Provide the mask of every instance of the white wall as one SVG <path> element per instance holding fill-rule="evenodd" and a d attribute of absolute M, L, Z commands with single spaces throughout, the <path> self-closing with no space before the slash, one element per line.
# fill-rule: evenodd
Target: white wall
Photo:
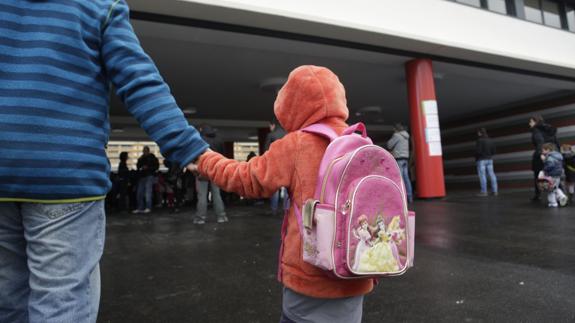
<path fill-rule="evenodd" d="M 133 10 L 243 25 L 331 38 L 437 55 L 554 74 L 575 77 L 575 34 L 444 0 L 291 0 L 287 1 L 265 0 L 128 0 Z"/>

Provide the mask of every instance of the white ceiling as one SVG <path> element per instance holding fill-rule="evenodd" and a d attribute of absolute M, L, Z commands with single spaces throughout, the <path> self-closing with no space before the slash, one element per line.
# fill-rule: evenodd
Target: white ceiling
<path fill-rule="evenodd" d="M 305 64 L 321 65 L 332 69 L 340 78 L 347 90 L 348 104 L 354 119 L 357 110 L 367 106 L 382 106 L 383 116 L 363 121 L 380 120 L 371 129 L 386 130 L 395 122 L 408 123 L 407 95 L 403 64 L 413 58 L 284 39 L 133 20 L 133 25 L 146 51 L 155 61 L 161 73 L 171 88 L 181 108 L 194 107 L 199 111 L 189 120 L 196 124 L 207 120 L 216 126 L 227 140 L 244 140 L 273 116 L 273 104 L 275 93 L 260 89 L 262 81 L 275 77 L 286 77 L 293 68 Z M 434 70 L 437 75 L 436 88 L 441 120 L 454 119 L 469 113 L 475 114 L 485 109 L 491 109 L 542 96 L 552 95 L 561 91 L 573 91 L 575 83 L 434 61 Z M 116 98 L 111 109 L 113 127 L 125 129 L 125 133 L 112 133 L 112 139 L 133 139 L 145 136 Z"/>

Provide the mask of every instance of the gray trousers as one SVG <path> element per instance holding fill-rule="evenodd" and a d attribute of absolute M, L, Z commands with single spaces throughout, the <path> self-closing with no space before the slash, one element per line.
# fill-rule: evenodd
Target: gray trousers
<path fill-rule="evenodd" d="M 196 216 L 201 219 L 205 220 L 207 212 L 207 208 L 208 202 L 207 198 L 208 194 L 208 189 L 210 189 L 212 194 L 212 198 L 215 212 L 217 216 L 221 216 L 225 215 L 225 207 L 221 196 L 219 187 L 214 184 L 210 181 L 196 180 L 196 185 L 198 196 Z"/>
<path fill-rule="evenodd" d="M 299 323 L 361 323 L 362 319 L 363 305 L 364 296 L 359 296 L 335 299 L 323 299 L 315 298 L 303 295 L 284 287 L 282 303 L 282 317 L 279 323 L 290 323 L 294 322 Z"/>

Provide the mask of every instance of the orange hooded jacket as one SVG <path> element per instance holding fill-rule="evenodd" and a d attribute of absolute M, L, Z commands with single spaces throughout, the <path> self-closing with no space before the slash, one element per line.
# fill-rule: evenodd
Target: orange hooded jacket
<path fill-rule="evenodd" d="M 274 112 L 281 125 L 288 133 L 285 137 L 274 142 L 266 153 L 247 162 L 239 162 L 228 159 L 215 152 L 208 152 L 201 156 L 198 163 L 199 172 L 210 179 L 224 190 L 236 193 L 250 198 L 269 197 L 281 187 L 288 187 L 292 201 L 300 208 L 308 198 L 313 198 L 320 162 L 329 141 L 316 135 L 308 134 L 298 130 L 315 123 L 323 123 L 332 127 L 339 134 L 347 127 L 348 109 L 346 105 L 345 89 L 335 74 L 326 68 L 314 66 L 301 66 L 291 72 L 286 83 L 279 92 L 274 105 Z M 302 242 L 293 207 L 291 207 L 287 216 L 287 232 L 282 243 L 283 252 L 280 267 L 280 281 L 289 288 L 304 295 L 319 298 L 339 298 L 366 294 L 373 289 L 373 281 L 368 279 L 354 280 L 342 280 L 329 277 L 324 271 L 303 261 L 302 256 Z"/>

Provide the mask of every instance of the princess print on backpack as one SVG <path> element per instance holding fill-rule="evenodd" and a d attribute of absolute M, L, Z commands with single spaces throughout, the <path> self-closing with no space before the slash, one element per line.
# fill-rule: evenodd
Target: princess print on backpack
<path fill-rule="evenodd" d="M 395 219 L 399 220 L 399 217 L 394 217 L 386 229 L 386 225 L 383 216 L 379 216 L 376 221 L 377 223 L 373 230 L 374 234 L 373 239 L 371 243 L 372 247 L 365 251 L 358 254 L 357 250 L 360 250 L 359 243 L 356 250 L 356 255 L 354 262 L 355 271 L 360 272 L 391 272 L 398 271 L 400 261 L 398 249 L 396 244 L 401 234 L 394 233 L 391 229 L 393 223 L 398 223 Z"/>

